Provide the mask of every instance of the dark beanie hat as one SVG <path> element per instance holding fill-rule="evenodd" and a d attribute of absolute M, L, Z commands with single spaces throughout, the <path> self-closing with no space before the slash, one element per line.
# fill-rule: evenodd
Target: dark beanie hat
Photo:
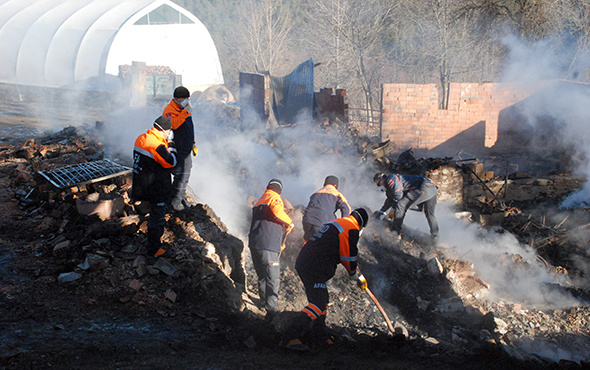
<path fill-rule="evenodd" d="M 170 118 L 162 116 L 159 116 L 154 122 L 154 127 L 160 130 L 168 130 L 172 129 L 172 126 Z"/>
<path fill-rule="evenodd" d="M 176 98 L 188 98 L 190 97 L 190 93 L 188 89 L 187 88 L 183 86 L 179 86 L 174 90 L 174 94 L 173 97 Z"/>
<path fill-rule="evenodd" d="M 351 213 L 354 218 L 355 216 L 355 218 L 361 227 L 362 228 L 363 228 L 367 225 L 369 218 L 367 211 L 363 208 L 357 208 Z"/>
<path fill-rule="evenodd" d="M 266 188 L 272 190 L 280 194 L 282 193 L 282 182 L 278 179 L 271 179 Z"/>
<path fill-rule="evenodd" d="M 332 175 L 325 177 L 324 186 L 325 186 L 329 184 L 334 185 L 338 189 L 339 181 L 338 177 Z"/>

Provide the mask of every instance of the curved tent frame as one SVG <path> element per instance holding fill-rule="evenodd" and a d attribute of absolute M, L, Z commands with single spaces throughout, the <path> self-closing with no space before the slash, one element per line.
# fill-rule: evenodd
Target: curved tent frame
<path fill-rule="evenodd" d="M 0 82 L 24 85 L 55 87 L 69 86 L 94 80 L 100 81 L 118 73 L 118 66 L 141 60 L 149 65 L 167 65 L 178 74 L 183 75 L 183 84 L 187 86 L 222 84 L 223 80 L 218 54 L 208 31 L 196 17 L 186 10 L 167 0 L 0 0 L 0 44 L 4 46 L 0 57 Z M 167 6 L 179 12 L 191 24 L 172 24 L 134 25 L 136 21 L 162 6 Z M 194 47 L 186 47 L 186 40 L 176 35 L 189 35 Z M 168 43 L 161 43 L 156 39 L 165 39 Z M 154 41 L 159 47 L 154 49 Z"/>

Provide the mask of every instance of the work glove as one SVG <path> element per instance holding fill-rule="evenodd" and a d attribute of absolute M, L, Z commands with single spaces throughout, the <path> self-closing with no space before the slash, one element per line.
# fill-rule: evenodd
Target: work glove
<path fill-rule="evenodd" d="M 192 115 L 192 107 L 189 105 L 187 105 L 184 109 L 190 114 Z"/>
<path fill-rule="evenodd" d="M 366 278 L 365 279 L 364 275 L 360 274 L 357 278 L 357 285 L 360 289 L 364 291 L 367 290 L 368 286 Z"/>
<path fill-rule="evenodd" d="M 375 216 L 377 220 L 382 220 L 384 218 L 385 214 L 385 212 L 379 211 L 375 213 Z"/>
<path fill-rule="evenodd" d="M 366 279 L 362 273 L 359 272 L 361 271 L 357 268 L 354 273 L 350 275 L 351 279 L 355 279 L 357 281 L 357 285 L 363 290 L 366 290 L 368 286 L 367 284 L 367 280 Z"/>
<path fill-rule="evenodd" d="M 168 140 L 168 148 L 176 148 L 176 145 L 174 141 L 170 140 L 169 142 Z"/>
<path fill-rule="evenodd" d="M 195 144 L 193 144 L 192 151 L 193 156 L 197 156 L 198 154 L 198 150 Z"/>

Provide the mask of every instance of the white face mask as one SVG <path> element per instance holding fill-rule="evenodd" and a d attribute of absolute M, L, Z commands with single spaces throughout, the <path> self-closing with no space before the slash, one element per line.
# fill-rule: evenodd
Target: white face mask
<path fill-rule="evenodd" d="M 189 99 L 187 98 L 183 100 L 180 104 L 180 106 L 184 108 L 185 107 L 189 104 Z"/>

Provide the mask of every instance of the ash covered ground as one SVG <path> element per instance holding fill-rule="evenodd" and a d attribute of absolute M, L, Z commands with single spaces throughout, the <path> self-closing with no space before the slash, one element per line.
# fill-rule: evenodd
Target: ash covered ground
<path fill-rule="evenodd" d="M 401 241 L 388 231 L 386 222 L 372 222 L 363 235 L 360 251 L 361 267 L 373 291 L 391 320 L 407 330 L 391 333 L 377 307 L 341 270 L 329 284 L 330 304 L 327 323 L 337 342 L 321 351 L 303 354 L 286 352 L 277 348 L 282 328 L 306 304 L 303 288 L 292 267 L 301 243 L 302 202 L 287 202 L 297 228 L 289 236 L 282 260 L 280 315 L 271 323 L 264 322 L 264 312 L 258 308 L 256 281 L 241 229 L 231 229 L 196 189 L 191 208 L 167 214 L 165 241 L 179 253 L 175 258 L 154 263 L 144 258 L 145 210 L 128 202 L 129 181 L 124 177 L 73 189 L 55 189 L 38 176 L 38 172 L 103 158 L 110 148 L 112 137 L 91 123 L 53 129 L 50 133 L 38 133 L 39 121 L 19 104 L 4 109 L 0 150 L 0 284 L 1 333 L 0 358 L 5 368 L 328 368 L 494 368 L 588 368 L 590 295 L 588 246 L 590 217 L 586 209 L 559 210 L 559 196 L 551 193 L 511 208 L 497 226 L 487 227 L 467 218 L 465 210 L 442 202 L 436 212 L 440 223 L 448 231 L 437 246 L 426 246 L 419 214 L 409 214 Z M 121 197 L 126 202 L 122 213 L 108 219 L 80 214 L 76 200 L 94 192 Z M 322 126 L 321 132 L 337 131 L 358 155 L 359 162 L 375 171 L 358 132 Z M 287 153 L 294 143 L 279 136 L 256 137 L 260 145 L 273 147 L 276 152 Z M 322 141 L 320 150 L 342 155 L 342 147 Z M 238 166 L 237 172 L 248 183 L 255 175 L 254 170 Z M 66 126 L 76 120 L 63 117 Z M 287 167 L 286 154 L 278 157 Z"/>

